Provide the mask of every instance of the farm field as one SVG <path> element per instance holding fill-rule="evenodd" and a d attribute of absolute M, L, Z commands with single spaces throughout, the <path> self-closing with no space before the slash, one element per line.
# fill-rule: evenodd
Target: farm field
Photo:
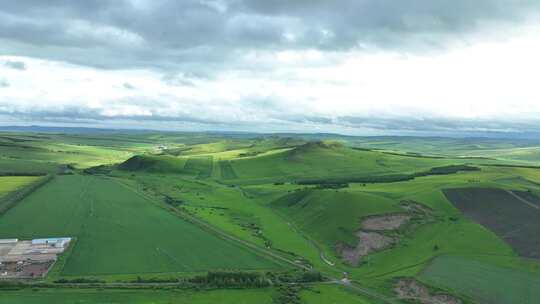
<path fill-rule="evenodd" d="M 363 297 L 351 291 L 339 286 L 333 285 L 319 285 L 321 286 L 316 286 L 305 289 L 300 292 L 300 295 L 303 301 L 308 304 L 330 304 L 337 303 L 364 304 L 375 304 L 379 303 L 378 301 L 368 298 Z"/>
<path fill-rule="evenodd" d="M 527 193 L 523 194 L 517 194 L 513 192 L 499 189 L 487 188 L 465 188 L 463 189 L 448 189 L 444 191 L 449 200 L 467 216 L 478 222 L 494 232 L 511 245 L 518 254 L 524 257 L 540 258 L 540 240 L 537 235 L 540 230 L 540 223 L 538 220 L 540 216 L 540 205 L 537 205 L 538 198 L 533 195 Z M 529 203 L 529 199 L 535 201 Z"/>
<path fill-rule="evenodd" d="M 500 257 L 504 265 L 498 265 L 502 262 L 493 261 L 487 262 L 477 257 L 472 259 L 464 257 L 448 256 L 441 256 L 428 265 L 420 275 L 421 280 L 434 286 L 459 293 L 468 297 L 480 304 L 503 304 L 507 303 L 524 304 L 537 303 L 540 296 L 540 268 L 537 263 L 521 261 L 517 258 Z"/>
<path fill-rule="evenodd" d="M 67 276 L 124 274 L 174 272 L 196 272 L 214 269 L 270 269 L 276 267 L 274 264 L 233 244 L 229 243 L 190 224 L 160 208 L 114 181 L 96 177 L 76 175 L 72 176 L 60 176 L 44 187 L 36 191 L 2 216 L 0 223 L 0 238 L 8 238 L 15 237 L 23 239 L 70 236 L 76 238 L 76 243 L 60 274 Z M 220 255 L 216 257 L 212 250 L 220 250 Z"/>
<path fill-rule="evenodd" d="M 75 237 L 74 244 L 52 269 L 45 282 L 54 285 L 62 299 L 87 299 L 88 303 L 113 302 L 167 303 L 204 302 L 221 293 L 225 304 L 245 292 L 247 301 L 254 297 L 273 304 L 294 299 L 300 303 L 399 303 L 393 285 L 402 278 L 413 278 L 471 303 L 483 304 L 490 286 L 479 285 L 478 293 L 469 286 L 454 286 L 457 276 L 476 278 L 465 267 L 474 268 L 496 281 L 508 271 L 508 276 L 534 285 L 539 275 L 534 234 L 539 218 L 535 206 L 540 206 L 540 170 L 529 163 L 494 157 L 486 158 L 471 156 L 476 149 L 496 150 L 506 155 L 511 148 L 522 149 L 524 144 L 486 141 L 467 146 L 467 141 L 413 139 L 409 142 L 388 138 L 392 143 L 383 149 L 383 139 L 343 138 L 338 136 L 319 140 L 312 136 L 300 137 L 172 133 L 92 134 L 9 135 L 0 151 L 10 154 L 10 142 L 31 148 L 14 147 L 24 152 L 24 159 L 0 158 L 0 173 L 49 173 L 53 179 L 18 202 L 0 217 L 0 238 Z M 323 284 L 298 282 L 299 288 L 266 287 L 261 289 L 233 290 L 212 287 L 212 292 L 196 292 L 191 288 L 154 291 L 109 289 L 101 295 L 81 288 L 65 289 L 56 280 L 96 280 L 97 285 L 132 283 L 169 288 L 170 280 L 176 284 L 211 271 L 242 272 L 265 274 L 265 280 L 281 286 L 277 277 L 289 279 L 308 270 L 322 275 L 329 281 Z M 35 293 L 52 302 L 59 301 L 52 289 L 9 291 L 9 300 L 32 303 Z M 6 176 L 0 187 L 10 191 L 24 184 L 25 177 Z M 501 286 L 517 296 L 527 292 L 527 284 L 516 285 L 503 281 Z M 345 275 L 355 288 L 354 292 L 337 284 Z M 516 297 L 499 297 L 500 303 L 514 303 Z M 437 148 L 449 150 L 435 156 Z M 520 259 L 519 254 L 533 259 Z"/>

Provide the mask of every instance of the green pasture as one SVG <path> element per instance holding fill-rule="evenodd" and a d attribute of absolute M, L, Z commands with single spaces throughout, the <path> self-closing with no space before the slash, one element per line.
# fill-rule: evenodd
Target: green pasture
<path fill-rule="evenodd" d="M 483 304 L 528 304 L 537 303 L 540 298 L 540 262 L 536 261 L 522 260 L 516 257 L 479 257 L 441 256 L 429 264 L 422 272 L 419 277 L 423 282 L 464 296 L 471 299 L 476 303 Z"/>

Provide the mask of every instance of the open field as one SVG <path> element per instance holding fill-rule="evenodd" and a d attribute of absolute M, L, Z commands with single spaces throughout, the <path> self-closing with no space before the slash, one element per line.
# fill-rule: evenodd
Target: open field
<path fill-rule="evenodd" d="M 275 271 L 284 268 L 250 251 L 279 256 L 303 267 L 312 267 L 334 279 L 340 279 L 345 271 L 361 293 L 370 290 L 382 301 L 394 298 L 393 284 L 399 278 L 410 277 L 469 299 L 479 295 L 467 293 L 437 277 L 451 276 L 444 271 L 465 267 L 490 268 L 494 281 L 499 275 L 493 267 L 537 275 L 538 262 L 518 259 L 509 238 L 519 239 L 533 233 L 514 219 L 537 223 L 538 217 L 533 209 L 540 204 L 540 169 L 531 166 L 534 156 L 526 162 L 502 160 L 511 151 L 522 149 L 535 150 L 531 144 L 506 142 L 413 139 L 409 142 L 387 138 L 388 144 L 383 150 L 369 150 L 384 147 L 382 138 L 366 139 L 334 138 L 330 141 L 311 141 L 298 137 L 269 137 L 265 136 L 167 133 L 79 135 L 8 135 L 6 154 L 12 153 L 9 142 L 14 142 L 25 159 L 0 158 L 0 172 L 56 172 L 72 163 L 74 175 L 61 175 L 20 202 L 0 218 L 0 237 L 75 236 L 74 245 L 51 271 L 48 282 L 61 278 L 99 278 L 110 284 L 118 280 L 130 281 L 139 276 L 151 278 L 189 277 L 211 269 Z M 323 284 L 300 290 L 298 296 L 306 303 L 376 303 L 334 285 Z M 474 218 L 447 194 L 456 190 L 466 207 L 483 216 L 495 214 L 508 227 L 527 233 L 501 234 Z M 366 234 L 375 234 L 393 239 L 390 246 L 367 249 L 357 265 L 344 259 L 345 247 L 363 251 Z M 184 301 L 184 297 L 171 299 L 168 292 L 135 291 L 127 297 L 135 302 Z M 121 302 L 114 294 L 122 291 L 112 290 L 101 298 L 90 292 L 89 300 Z M 276 301 L 275 290 L 261 290 L 263 300 Z M 438 267 L 440 256 L 457 257 L 447 266 Z M 510 295 L 525 292 L 515 285 L 506 284 Z M 67 300 L 83 290 L 60 290 Z M 26 299 L 29 291 L 19 291 L 14 298 Z M 490 150 L 491 159 L 479 157 L 477 153 Z M 218 234 L 232 237 L 223 239 L 204 229 L 205 225 Z M 457 275 L 473 276 L 462 269 Z M 94 170 L 81 170 L 94 165 L 101 165 Z M 399 224 L 391 222 L 398 218 L 407 219 Z M 526 237 L 533 244 L 536 238 Z"/>
<path fill-rule="evenodd" d="M 62 271 L 62 275 L 68 276 L 173 272 L 193 272 L 214 269 L 261 269 L 274 268 L 273 264 L 247 251 L 206 232 L 178 218 L 111 180 L 85 176 L 60 176 L 43 188 L 39 189 L 1 217 L 0 225 L 0 237 L 36 238 L 43 236 L 72 236 L 77 238 L 76 244 Z M 214 254 L 215 249 L 221 253 L 217 258 Z"/>
<path fill-rule="evenodd" d="M 540 278 L 539 263 L 521 261 L 517 258 L 503 257 L 492 257 L 491 260 L 496 259 L 501 261 L 483 262 L 481 257 L 471 257 L 441 256 L 428 265 L 420 276 L 421 280 L 434 286 L 458 293 L 471 299 L 480 304 L 504 304 L 508 303 L 519 304 L 528 304 L 537 303 L 540 296 Z"/>

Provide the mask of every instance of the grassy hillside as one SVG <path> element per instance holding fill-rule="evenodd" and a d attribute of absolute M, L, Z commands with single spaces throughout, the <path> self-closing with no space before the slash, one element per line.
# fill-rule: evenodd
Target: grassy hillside
<path fill-rule="evenodd" d="M 371 151 L 351 149 L 336 143 L 316 142 L 311 142 L 294 148 L 260 156 L 235 159 L 229 161 L 239 181 L 260 182 L 285 181 L 293 181 L 301 179 L 317 178 L 321 179 L 325 178 L 364 177 L 377 175 L 404 174 L 423 171 L 433 167 L 455 163 L 457 161 L 438 159 L 406 157 Z"/>
<path fill-rule="evenodd" d="M 540 296 L 540 268 L 535 264 L 508 258 L 491 258 L 491 260 L 498 259 L 498 263 L 492 261 L 486 262 L 474 257 L 469 258 L 450 256 L 441 256 L 428 265 L 419 278 L 427 283 L 467 296 L 477 303 L 482 304 L 530 304 L 537 303 Z M 504 265 L 496 265 L 502 261 Z M 521 263 L 522 267 L 515 267 Z"/>
<path fill-rule="evenodd" d="M 178 133 L 143 132 L 139 133 L 69 134 L 0 134 L 0 173 L 35 172 L 56 172 L 67 164 L 75 165 L 74 175 L 58 177 L 17 204 L 0 218 L 0 237 L 75 236 L 75 246 L 55 267 L 48 282 L 60 277 L 72 278 L 97 276 L 109 283 L 122 278 L 183 276 L 212 269 L 275 270 L 281 267 L 207 231 L 216 231 L 251 244 L 267 254 L 271 253 L 339 279 L 346 271 L 354 284 L 394 299 L 393 285 L 400 277 L 411 277 L 481 304 L 492 303 L 490 296 L 504 290 L 494 303 L 529 303 L 538 296 L 535 291 L 540 265 L 537 260 L 519 258 L 508 239 L 523 238 L 530 243 L 537 243 L 534 233 L 539 217 L 533 206 L 540 206 L 540 169 L 533 166 L 540 162 L 539 145 L 517 140 L 499 140 L 424 138 L 362 138 L 312 135 L 283 137 L 246 134 Z M 207 301 L 238 302 L 252 300 L 251 294 L 258 293 L 255 302 L 278 301 L 277 291 L 289 293 L 306 303 L 373 303 L 338 286 L 322 284 L 302 288 L 206 292 L 170 291 L 130 291 L 58 290 L 58 296 L 49 290 L 36 291 L 22 290 L 1 294 L 10 301 L 32 303 L 41 291 L 42 300 L 57 303 L 62 299 L 72 300 L 83 294 L 88 303 L 113 302 L 197 303 Z M 359 239 L 366 216 L 397 214 L 411 215 L 410 222 L 401 228 L 379 233 L 395 239 L 391 246 L 371 252 L 357 264 L 345 262 L 337 244 L 353 247 L 367 241 Z M 0 194 L 17 189 L 19 180 L 0 177 Z M 488 216 L 506 230 L 498 233 L 473 215 Z M 81 172 L 84 167 L 104 164 L 101 170 Z M 321 137 L 338 141 L 305 141 Z M 176 214 L 191 218 L 190 222 L 183 221 Z"/>
<path fill-rule="evenodd" d="M 119 169 L 127 171 L 137 171 L 157 173 L 182 173 L 184 169 L 185 164 L 187 160 L 185 158 L 181 158 L 170 156 L 141 155 L 137 155 L 130 158 L 124 162 L 119 165 Z"/>
<path fill-rule="evenodd" d="M 302 190 L 284 196 L 277 200 L 272 202 L 271 206 L 284 215 L 292 220 L 302 231 L 306 231 L 310 236 L 331 248 L 338 242 L 344 242 L 352 245 L 357 242 L 356 238 L 354 234 L 359 227 L 359 223 L 361 218 L 369 215 L 403 211 L 395 201 L 379 196 L 363 193 L 351 193 L 346 191 L 324 190 Z"/>

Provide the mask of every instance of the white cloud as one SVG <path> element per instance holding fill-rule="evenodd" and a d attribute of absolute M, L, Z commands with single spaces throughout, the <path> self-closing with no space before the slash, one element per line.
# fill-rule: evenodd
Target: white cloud
<path fill-rule="evenodd" d="M 535 35 L 540 28 L 536 26 L 523 26 L 518 34 L 503 40 L 469 42 L 438 53 L 408 53 L 393 51 L 372 51 L 326 52 L 318 50 L 254 51 L 240 58 L 242 69 L 218 70 L 213 77 L 189 80 L 189 73 L 178 71 L 182 81 L 167 79 L 158 71 L 149 69 L 105 70 L 28 57 L 0 56 L 0 75 L 11 85 L 0 90 L 0 110 L 13 113 L 60 112 L 73 108 L 86 109 L 105 119 L 137 117 L 139 119 L 152 117 L 205 122 L 220 123 L 224 126 L 242 125 L 247 131 L 256 128 L 297 130 L 312 128 L 350 131 L 349 126 L 339 124 L 340 117 L 363 117 L 373 119 L 423 119 L 529 121 L 540 124 L 540 92 L 537 88 L 537 72 L 540 68 L 540 42 Z M 96 28 L 96 36 L 122 40 L 127 43 L 141 43 L 138 39 L 112 29 Z M 4 62 L 24 62 L 29 68 L 26 72 L 7 67 Z M 79 34 L 87 25 L 75 29 Z M 331 120 L 338 125 L 331 126 Z"/>

